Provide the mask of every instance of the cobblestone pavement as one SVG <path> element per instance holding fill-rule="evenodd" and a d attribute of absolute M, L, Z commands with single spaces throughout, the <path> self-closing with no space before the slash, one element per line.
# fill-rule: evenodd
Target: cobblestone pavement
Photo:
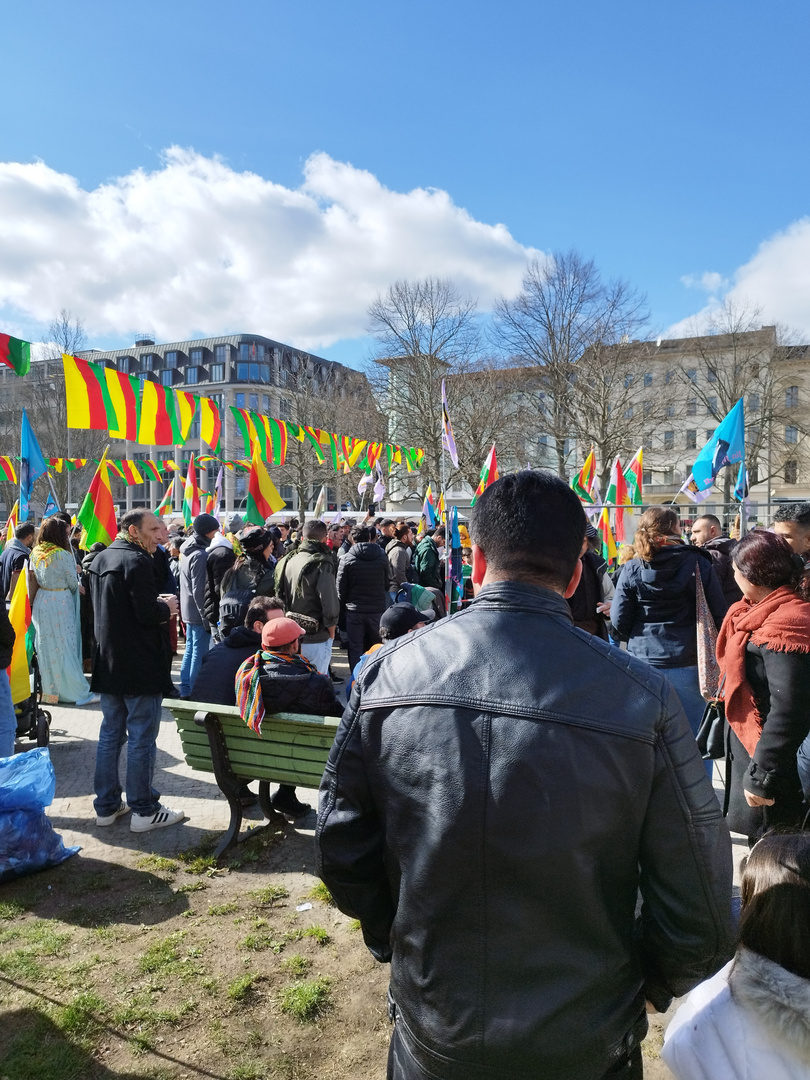
<path fill-rule="evenodd" d="M 97 739 L 102 717 L 100 706 L 47 705 L 52 716 L 50 752 L 56 776 L 56 797 L 46 812 L 67 845 L 80 845 L 84 856 L 120 863 L 125 852 L 147 852 L 171 856 L 194 846 L 207 834 L 224 832 L 230 817 L 227 801 L 217 787 L 213 774 L 198 772 L 186 765 L 174 719 L 168 709 L 164 708 L 158 739 L 154 785 L 161 794 L 161 801 L 173 809 L 183 809 L 188 819 L 178 825 L 137 835 L 129 829 L 129 815 L 124 815 L 111 826 L 100 828 L 95 825 L 93 780 Z M 258 806 L 244 811 L 243 830 L 260 824 L 264 819 Z M 314 836 L 315 813 L 288 831 L 303 836 Z M 334 650 L 333 669 L 344 677 L 349 673 L 345 651 Z M 298 798 L 316 807 L 317 791 L 298 788 Z M 31 744 L 23 740 L 17 743 L 17 751 L 31 749 Z M 121 777 L 125 776 L 126 746 L 121 755 Z M 174 679 L 178 682 L 179 656 L 174 666 Z M 336 684 L 339 693 L 344 694 L 342 684 Z"/>

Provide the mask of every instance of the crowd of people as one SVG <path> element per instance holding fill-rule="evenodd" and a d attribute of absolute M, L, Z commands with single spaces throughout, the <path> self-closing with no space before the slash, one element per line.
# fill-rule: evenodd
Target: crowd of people
<path fill-rule="evenodd" d="M 810 801 L 810 504 L 783 506 L 771 527 L 732 541 L 712 514 L 697 518 L 687 539 L 671 507 L 647 508 L 614 571 L 607 566 L 577 496 L 554 475 L 528 470 L 495 481 L 479 498 L 464 537 L 465 576 L 476 599 L 444 618 L 444 527 L 417 538 L 417 523 L 401 519 L 247 525 L 238 515 L 198 515 L 187 532 L 143 510 L 127 511 L 109 548 L 80 553 L 64 515 L 20 527 L 0 558 L 0 576 L 9 597 L 20 572 L 31 575 L 36 648 L 45 693 L 76 705 L 100 700 L 102 716 L 94 780 L 96 825 L 107 827 L 129 812 L 135 833 L 164 828 L 185 819 L 154 788 L 156 743 L 164 697 L 235 706 L 254 732 L 272 711 L 342 716 L 321 787 L 316 837 L 319 872 L 341 910 L 360 921 L 366 945 L 380 962 L 391 962 L 389 1077 L 398 1080 L 480 1077 L 639 1078 L 646 1015 L 693 991 L 668 1030 L 664 1056 L 679 1080 L 745 1076 L 744 1066 L 770 1077 L 810 1075 L 810 842 L 802 830 Z M 722 703 L 725 795 L 722 808 L 696 742 L 709 697 Z M 739 928 L 733 927 L 730 830 L 748 839 Z M 272 795 L 273 808 L 293 822 L 312 812 L 288 784 Z M 351 673 L 347 707 L 330 664 L 336 637 L 346 645 Z M 9 751 L 7 684 L 0 681 L 0 756 Z M 708 693 L 702 630 L 717 641 Z M 180 634 L 186 637 L 178 688 L 170 676 Z M 0 654 L 11 645 L 1 617 Z M 125 784 L 118 764 L 128 742 Z M 90 684 L 83 670 L 90 642 Z"/>

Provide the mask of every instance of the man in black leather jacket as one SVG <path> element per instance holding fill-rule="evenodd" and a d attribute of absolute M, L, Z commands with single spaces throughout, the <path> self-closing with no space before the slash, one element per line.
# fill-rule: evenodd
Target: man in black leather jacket
<path fill-rule="evenodd" d="M 598 1080 L 602 1077 L 640 1078 L 646 1008 L 659 1011 L 720 968 L 734 952 L 730 918 L 732 866 L 730 837 L 677 697 L 660 672 L 574 627 L 566 600 L 578 583 L 586 517 L 574 492 L 550 473 L 527 471 L 501 478 L 478 499 L 472 518 L 474 603 L 457 614 L 385 646 L 363 666 L 337 734 L 322 782 L 316 839 L 319 871 L 342 911 L 360 920 L 366 944 L 378 960 L 391 963 L 391 1014 L 396 1019 L 389 1056 L 390 1080 Z"/>

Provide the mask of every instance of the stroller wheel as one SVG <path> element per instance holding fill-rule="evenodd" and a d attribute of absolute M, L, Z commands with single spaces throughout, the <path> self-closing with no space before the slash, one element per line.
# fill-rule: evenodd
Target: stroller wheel
<path fill-rule="evenodd" d="M 36 740 L 38 748 L 48 746 L 50 735 L 50 716 L 47 712 L 40 710 L 38 713 L 36 723 Z"/>

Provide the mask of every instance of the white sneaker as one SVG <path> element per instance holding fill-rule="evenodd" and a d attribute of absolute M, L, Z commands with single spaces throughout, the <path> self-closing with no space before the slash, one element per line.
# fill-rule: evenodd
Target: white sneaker
<path fill-rule="evenodd" d="M 96 820 L 96 825 L 103 827 L 112 825 L 119 817 L 129 812 L 130 808 L 123 799 L 119 804 L 119 808 L 111 815 L 101 816 L 97 815 Z"/>
<path fill-rule="evenodd" d="M 145 832 L 170 826 L 185 820 L 186 816 L 183 811 L 175 811 L 160 804 L 157 811 L 150 815 L 141 815 L 133 812 L 130 827 L 131 832 Z"/>

